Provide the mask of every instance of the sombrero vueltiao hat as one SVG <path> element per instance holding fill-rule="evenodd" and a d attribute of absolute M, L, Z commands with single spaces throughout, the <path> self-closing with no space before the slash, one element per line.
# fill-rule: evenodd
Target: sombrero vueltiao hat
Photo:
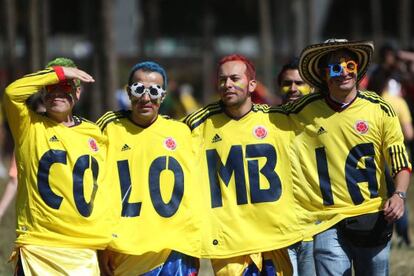
<path fill-rule="evenodd" d="M 322 57 L 331 52 L 342 49 L 346 49 L 354 53 L 358 59 L 357 64 L 358 62 L 357 82 L 359 82 L 365 74 L 374 51 L 374 46 L 372 41 L 349 41 L 345 39 L 328 39 L 323 43 L 307 46 L 302 52 L 300 56 L 299 67 L 299 71 L 300 75 L 304 81 L 317 88 L 324 90 L 327 88 L 324 80 L 321 78 L 319 64 Z"/>

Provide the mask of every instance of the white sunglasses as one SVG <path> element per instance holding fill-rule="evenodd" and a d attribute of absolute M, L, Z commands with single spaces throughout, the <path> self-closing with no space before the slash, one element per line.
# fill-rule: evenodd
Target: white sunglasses
<path fill-rule="evenodd" d="M 132 95 L 139 98 L 141 97 L 146 93 L 148 93 L 149 97 L 153 100 L 162 99 L 166 93 L 166 92 L 161 86 L 157 85 L 152 85 L 148 87 L 145 87 L 143 83 L 137 82 L 130 84 L 129 88 Z"/>

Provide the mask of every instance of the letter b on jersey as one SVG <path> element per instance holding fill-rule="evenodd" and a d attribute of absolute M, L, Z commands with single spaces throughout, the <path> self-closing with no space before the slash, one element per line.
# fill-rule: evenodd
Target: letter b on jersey
<path fill-rule="evenodd" d="M 224 165 L 221 161 L 220 157 L 216 149 L 211 149 L 206 151 L 206 155 L 208 168 L 212 208 L 220 207 L 223 205 L 222 198 L 222 188 L 229 187 L 231 177 L 234 176 L 234 180 L 236 193 L 236 200 L 238 205 L 248 204 L 247 195 L 245 169 L 245 163 L 247 160 L 247 166 L 250 194 L 250 199 L 251 203 L 269 202 L 277 201 L 281 195 L 281 181 L 275 170 L 277 162 L 277 155 L 274 147 L 269 144 L 251 144 L 253 145 L 246 145 L 245 155 L 241 145 L 235 145 L 231 147 L 226 161 Z M 270 185 L 267 189 L 260 188 L 260 175 L 264 176 Z M 259 158 L 265 158 L 265 165 L 259 169 Z M 220 185 L 219 176 L 224 185 Z"/>

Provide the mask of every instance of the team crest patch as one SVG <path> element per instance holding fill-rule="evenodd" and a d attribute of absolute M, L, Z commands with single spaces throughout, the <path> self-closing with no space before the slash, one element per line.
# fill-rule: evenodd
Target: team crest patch
<path fill-rule="evenodd" d="M 177 144 L 175 140 L 171 137 L 167 137 L 169 138 L 166 138 L 164 142 L 164 146 L 169 150 L 175 150 L 177 146 Z"/>
<path fill-rule="evenodd" d="M 90 147 L 92 151 L 97 152 L 99 150 L 96 140 L 92 138 L 91 138 L 88 140 L 89 146 Z"/>
<path fill-rule="evenodd" d="M 364 134 L 368 132 L 369 126 L 367 122 L 363 120 L 359 120 L 355 123 L 354 127 L 357 132 L 361 134 Z"/>
<path fill-rule="evenodd" d="M 258 126 L 254 128 L 253 133 L 254 136 L 259 139 L 264 139 L 267 135 L 268 133 L 266 128 L 262 126 Z"/>

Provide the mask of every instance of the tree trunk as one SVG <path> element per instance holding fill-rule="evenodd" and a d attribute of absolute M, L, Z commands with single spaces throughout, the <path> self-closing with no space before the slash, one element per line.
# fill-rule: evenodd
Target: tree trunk
<path fill-rule="evenodd" d="M 95 120 L 99 117 L 106 111 L 116 108 L 115 93 L 117 86 L 118 75 L 116 55 L 113 25 L 113 17 L 114 3 L 110 0 L 92 0 L 86 2 L 88 3 L 86 7 L 89 11 L 89 24 L 87 32 L 92 39 L 93 43 L 92 64 L 92 70 L 95 81 L 91 88 L 92 92 L 89 97 L 90 105 L 89 115 L 92 120 Z"/>
<path fill-rule="evenodd" d="M 268 89 L 272 90 L 273 68 L 274 63 L 273 50 L 273 43 L 271 25 L 270 14 L 270 9 L 269 0 L 259 0 L 259 7 L 260 29 L 260 36 L 262 52 L 262 63 L 261 61 L 262 69 L 263 83 Z"/>
<path fill-rule="evenodd" d="M 400 0 L 399 3 L 399 10 L 398 14 L 401 15 L 397 18 L 399 18 L 399 30 L 400 44 L 402 48 L 406 48 L 410 46 L 410 35 L 411 31 L 410 29 L 411 15 L 410 10 L 411 12 L 411 1 L 409 0 Z"/>
<path fill-rule="evenodd" d="M 203 92 L 202 99 L 204 104 L 209 103 L 212 93 L 215 93 L 214 76 L 215 72 L 214 67 L 214 53 L 213 46 L 214 32 L 213 34 L 214 26 L 214 17 L 211 11 L 209 1 L 207 0 L 203 0 L 204 6 L 203 29 L 203 43 L 202 64 L 203 86 Z"/>
<path fill-rule="evenodd" d="M 293 32 L 294 30 L 293 38 L 294 36 L 294 44 L 292 48 L 294 49 L 294 53 L 299 54 L 305 45 L 306 37 L 305 30 L 307 30 L 305 16 L 305 12 L 306 14 L 304 2 L 303 0 L 292 0 L 291 2 L 293 15 L 292 15 L 294 19 L 295 17 L 294 24 L 295 26 Z"/>
<path fill-rule="evenodd" d="M 307 12 L 308 11 L 309 11 L 307 15 L 307 38 L 306 40 L 307 44 L 313 44 L 319 42 L 319 36 L 318 31 L 316 25 L 316 15 L 317 7 L 315 1 L 316 0 L 309 0 L 305 2 Z"/>
<path fill-rule="evenodd" d="M 146 55 L 145 50 L 145 21 L 143 11 L 143 1 L 141 0 L 137 0 L 137 8 L 136 10 L 137 22 L 136 22 L 138 26 L 137 29 L 137 37 L 138 55 L 141 59 L 145 59 Z"/>
<path fill-rule="evenodd" d="M 275 6 L 274 4 L 274 9 L 273 13 L 275 16 L 275 20 L 274 27 L 275 25 L 274 34 L 275 48 L 279 49 L 274 52 L 278 67 L 281 64 L 285 56 L 292 56 L 292 42 L 291 38 L 292 28 L 291 24 L 286 24 L 286 22 L 290 22 L 290 3 L 286 2 L 289 0 L 279 0 Z"/>
<path fill-rule="evenodd" d="M 31 72 L 34 72 L 38 70 L 42 67 L 41 58 L 41 36 L 39 12 L 39 7 L 41 0 L 30 0 L 28 7 L 28 21 L 29 19 L 28 26 L 29 26 L 28 31 L 29 31 L 28 36 L 28 52 L 27 52 L 29 60 L 29 67 Z"/>
<path fill-rule="evenodd" d="M 16 2 L 13 0 L 4 0 L 5 8 L 5 21 L 3 26 L 5 27 L 6 31 L 5 55 L 6 63 L 6 68 L 8 73 L 6 77 L 6 84 L 1 84 L 1 87 L 5 87 L 6 85 L 10 83 L 17 78 L 17 60 L 15 46 L 16 48 Z"/>
<path fill-rule="evenodd" d="M 382 45 L 383 36 L 382 31 L 382 1 L 374 0 L 370 0 L 370 3 L 372 15 L 371 22 L 374 41 L 376 45 Z"/>
<path fill-rule="evenodd" d="M 49 32 L 49 25 L 50 20 L 49 15 L 49 0 L 40 0 L 39 11 L 39 31 L 40 35 L 39 40 L 39 59 L 41 66 L 42 67 L 43 67 L 47 64 L 48 60 L 47 43 Z"/>
<path fill-rule="evenodd" d="M 103 106 L 104 110 L 113 109 L 116 107 L 115 98 L 115 92 L 117 88 L 118 74 L 116 50 L 115 46 L 114 21 L 114 16 L 115 2 L 111 0 L 102 0 L 101 20 L 102 28 L 102 43 L 100 44 L 102 48 L 100 52 L 101 52 L 101 59 L 102 63 L 100 68 L 104 85 L 102 88 L 103 98 Z"/>

